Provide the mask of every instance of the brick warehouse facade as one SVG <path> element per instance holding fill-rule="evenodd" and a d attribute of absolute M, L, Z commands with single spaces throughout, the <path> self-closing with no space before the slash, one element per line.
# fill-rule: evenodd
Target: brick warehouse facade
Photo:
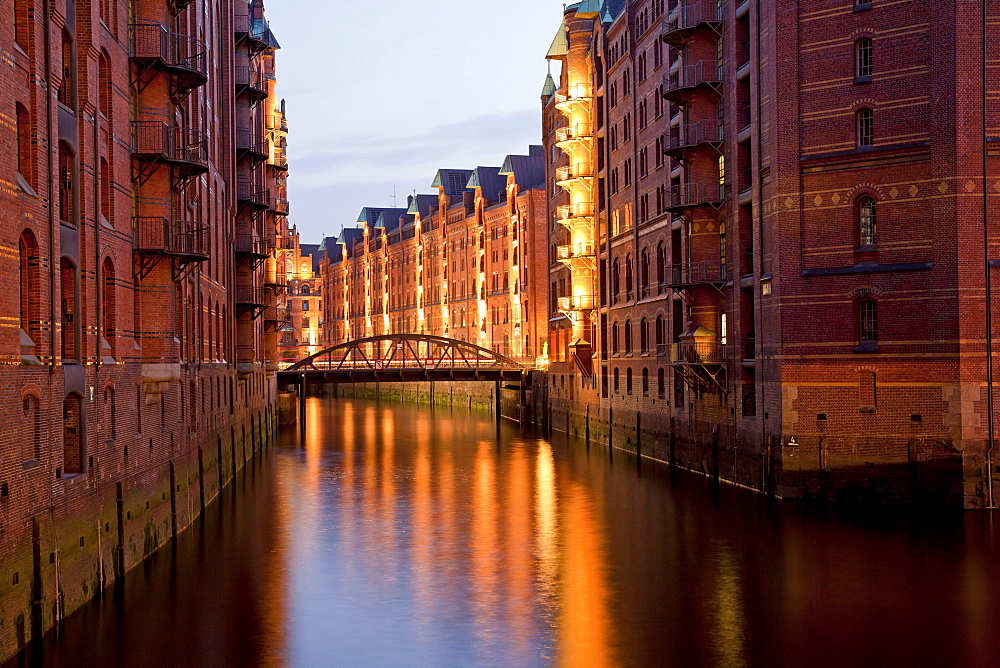
<path fill-rule="evenodd" d="M 184 528 L 261 446 L 273 423 L 276 329 L 261 317 L 281 289 L 265 275 L 282 219 L 283 158 L 284 136 L 272 131 L 275 42 L 257 0 L 157 0 L 139 1 L 7 0 L 14 20 L 0 25 L 0 45 L 5 59 L 4 160 L 0 238 L 10 291 L 2 301 L 3 379 L 0 417 L 11 426 L 0 447 L 0 656 L 7 657 L 76 608 Z"/>
<path fill-rule="evenodd" d="M 550 388 L 553 422 L 701 472 L 784 497 L 895 497 L 974 508 L 990 504 L 996 398 L 990 411 L 987 355 L 991 353 L 986 295 L 999 257 L 993 219 L 1000 190 L 994 144 L 1000 120 L 995 100 L 996 71 L 984 69 L 984 45 L 997 45 L 993 17 L 984 29 L 981 2 L 857 0 L 589 0 L 569 5 L 548 57 L 561 64 L 560 79 L 547 81 L 542 100 L 549 220 L 552 358 Z M 579 240 L 594 241 L 592 285 L 578 284 Z"/>
<path fill-rule="evenodd" d="M 544 160 L 539 146 L 532 146 L 528 155 L 508 155 L 500 167 L 479 167 L 471 170 L 441 169 L 433 182 L 438 194 L 409 196 L 407 208 L 363 208 L 356 227 L 346 228 L 337 239 L 328 238 L 322 243 L 322 334 L 325 347 L 364 337 L 396 333 L 432 334 L 467 341 L 531 365 L 547 354 L 547 316 L 544 259 L 545 230 Z"/>

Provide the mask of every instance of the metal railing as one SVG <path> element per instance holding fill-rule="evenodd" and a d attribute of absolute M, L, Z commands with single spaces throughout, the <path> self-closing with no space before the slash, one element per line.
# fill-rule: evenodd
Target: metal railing
<path fill-rule="evenodd" d="M 188 128 L 171 126 L 161 121 L 134 121 L 131 126 L 132 134 L 132 153 L 138 155 L 152 155 L 159 156 L 167 160 L 206 165 L 208 157 L 208 139 L 204 132 Z"/>
<path fill-rule="evenodd" d="M 723 20 L 723 0 L 682 0 L 679 6 L 670 14 L 671 22 L 666 26 L 665 37 L 669 38 L 672 33 L 693 28 L 703 23 L 716 23 Z"/>
<path fill-rule="evenodd" d="M 248 65 L 237 65 L 234 69 L 234 83 L 237 88 L 245 88 L 262 94 L 266 94 L 267 88 L 266 76 L 260 68 Z"/>
<path fill-rule="evenodd" d="M 555 94 L 555 104 L 561 104 L 576 101 L 584 102 L 589 101 L 594 97 L 594 90 L 592 85 L 585 83 L 578 83 L 558 89 Z"/>
<path fill-rule="evenodd" d="M 235 141 L 236 151 L 240 153 L 251 153 L 260 156 L 268 156 L 268 149 L 266 139 L 257 132 L 253 130 L 243 129 L 237 129 L 235 133 Z"/>
<path fill-rule="evenodd" d="M 682 364 L 703 364 L 720 365 L 726 363 L 726 344 L 716 341 L 683 341 L 676 344 L 676 354 L 671 356 L 671 362 Z"/>
<path fill-rule="evenodd" d="M 131 43 L 130 48 L 130 57 L 143 60 L 159 60 L 169 67 L 185 69 L 203 76 L 207 77 L 207 48 L 205 42 L 184 34 L 171 32 L 161 25 L 154 23 L 131 23 L 130 28 Z"/>
<path fill-rule="evenodd" d="M 268 300 L 262 288 L 255 286 L 238 285 L 233 288 L 235 304 L 259 306 L 264 306 L 268 305 Z"/>
<path fill-rule="evenodd" d="M 236 253 L 261 257 L 265 257 L 269 255 L 265 238 L 251 233 L 237 233 L 234 238 L 233 248 Z"/>
<path fill-rule="evenodd" d="M 270 194 L 266 187 L 260 187 L 251 181 L 242 179 L 237 181 L 237 200 L 245 202 L 266 208 L 270 205 Z"/>
<path fill-rule="evenodd" d="M 556 136 L 557 142 L 564 142 L 592 138 L 594 134 L 593 124 L 580 123 L 561 127 L 556 129 Z"/>
<path fill-rule="evenodd" d="M 289 212 L 289 201 L 286 199 L 280 198 L 275 200 L 274 207 L 275 212 L 280 215 L 287 215 Z"/>
<path fill-rule="evenodd" d="M 716 262 L 710 262 L 700 261 L 671 266 L 671 285 L 676 286 L 719 283 L 726 281 L 724 266 Z"/>
<path fill-rule="evenodd" d="M 666 150 L 673 150 L 685 147 L 695 146 L 702 143 L 718 143 L 724 141 L 724 125 L 719 119 L 707 119 L 686 124 L 666 134 Z"/>
<path fill-rule="evenodd" d="M 253 17 L 248 3 L 244 2 L 237 2 L 234 18 L 234 33 L 238 35 L 246 34 L 253 39 L 259 41 L 263 41 L 265 36 L 269 29 L 269 25 L 266 19 Z"/>
<path fill-rule="evenodd" d="M 569 260 L 577 258 L 593 258 L 596 254 L 594 245 L 585 243 L 578 243 L 574 244 L 556 246 L 556 255 L 558 260 Z"/>
<path fill-rule="evenodd" d="M 724 200 L 724 185 L 717 181 L 700 181 L 672 186 L 668 192 L 668 208 L 720 203 Z"/>
<path fill-rule="evenodd" d="M 577 295 L 566 297 L 558 297 L 557 304 L 559 310 L 565 312 L 591 310 L 595 308 L 595 300 L 593 295 Z"/>
<path fill-rule="evenodd" d="M 561 205 L 557 207 L 557 218 L 561 220 L 583 217 L 590 217 L 594 215 L 594 206 L 592 202 L 581 202 L 573 204 Z"/>
<path fill-rule="evenodd" d="M 557 181 L 566 181 L 579 178 L 588 178 L 593 177 L 593 169 L 585 163 L 581 162 L 572 165 L 560 167 L 556 169 Z"/>
<path fill-rule="evenodd" d="M 692 88 L 704 84 L 722 83 L 722 67 L 720 61 L 713 59 L 706 59 L 692 65 L 683 66 L 668 72 L 664 76 L 664 91 L 668 93 L 674 91 L 687 88 Z"/>
<path fill-rule="evenodd" d="M 163 254 L 208 258 L 208 226 L 199 222 L 184 220 L 173 220 L 162 217 L 133 217 L 133 245 L 136 250 L 143 252 L 163 253 Z"/>

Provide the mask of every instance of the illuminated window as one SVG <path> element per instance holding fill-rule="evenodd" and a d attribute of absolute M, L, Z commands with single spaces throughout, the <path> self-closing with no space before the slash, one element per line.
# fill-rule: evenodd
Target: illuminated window
<path fill-rule="evenodd" d="M 876 203 L 875 199 L 869 196 L 864 196 L 858 202 L 857 214 L 859 241 L 859 246 L 874 246 L 876 243 L 876 225 L 877 221 L 876 212 Z"/>

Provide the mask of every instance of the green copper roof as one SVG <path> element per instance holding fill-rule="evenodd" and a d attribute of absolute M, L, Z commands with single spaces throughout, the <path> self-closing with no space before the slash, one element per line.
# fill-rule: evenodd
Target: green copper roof
<path fill-rule="evenodd" d="M 541 93 L 543 97 L 550 97 L 556 92 L 557 88 L 551 75 L 552 74 L 548 74 L 544 83 L 542 93 Z"/>
<path fill-rule="evenodd" d="M 568 54 L 569 46 L 568 38 L 565 23 L 561 23 L 559 28 L 546 55 L 546 59 L 563 59 Z"/>

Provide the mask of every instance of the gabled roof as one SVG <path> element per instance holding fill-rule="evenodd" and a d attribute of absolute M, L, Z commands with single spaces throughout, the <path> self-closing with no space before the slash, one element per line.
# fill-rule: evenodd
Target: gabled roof
<path fill-rule="evenodd" d="M 500 176 L 500 168 L 496 167 L 477 167 L 472 173 L 468 183 L 468 188 L 480 188 L 483 195 L 490 204 L 505 199 L 506 185 L 506 179 Z"/>
<path fill-rule="evenodd" d="M 467 184 L 473 170 L 453 169 L 440 169 L 437 173 L 431 187 L 440 187 L 444 188 L 446 194 L 453 196 L 461 196 L 462 192 L 467 189 Z"/>
<path fill-rule="evenodd" d="M 413 215 L 418 215 L 422 218 L 427 217 L 430 213 L 430 207 L 438 205 L 439 200 L 437 195 L 421 194 L 414 196 L 412 195 L 408 197 L 408 205 L 407 213 Z"/>
<path fill-rule="evenodd" d="M 531 146 L 529 150 L 529 155 L 508 155 L 500 171 L 501 175 L 513 175 L 515 183 L 517 183 L 521 190 L 533 186 L 544 184 L 545 180 L 544 149 L 539 146 Z"/>
<path fill-rule="evenodd" d="M 405 214 L 405 209 L 388 209 L 380 211 L 376 221 L 376 227 L 384 228 L 388 233 L 399 228 L 400 220 L 400 216 Z"/>
<path fill-rule="evenodd" d="M 406 210 L 402 208 L 380 207 L 364 207 L 360 213 L 357 222 L 371 229 L 379 226 L 378 221 L 380 216 L 386 213 L 386 219 L 389 220 L 394 216 L 398 219 L 399 215 L 404 214 Z"/>

